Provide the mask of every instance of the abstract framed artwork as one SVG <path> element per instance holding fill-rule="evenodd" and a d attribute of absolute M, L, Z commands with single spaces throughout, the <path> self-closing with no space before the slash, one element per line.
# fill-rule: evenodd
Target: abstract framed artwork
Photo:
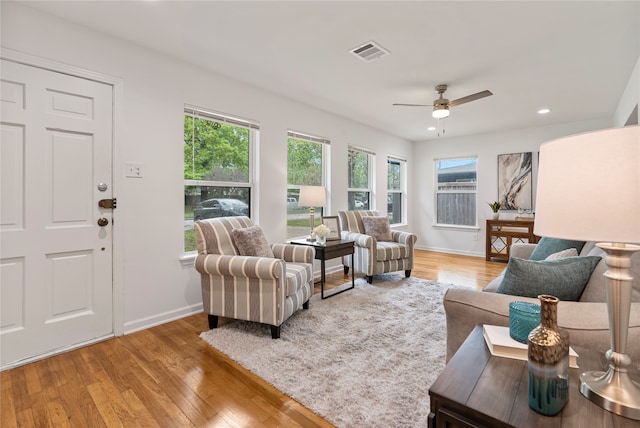
<path fill-rule="evenodd" d="M 532 209 L 532 152 L 521 152 L 523 153 L 502 154 L 498 155 L 498 190 L 499 200 L 502 204 L 502 209 L 509 210 L 526 209 Z"/>

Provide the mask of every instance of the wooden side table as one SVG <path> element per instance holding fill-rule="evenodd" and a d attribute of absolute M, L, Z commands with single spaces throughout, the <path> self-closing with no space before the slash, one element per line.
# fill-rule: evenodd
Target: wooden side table
<path fill-rule="evenodd" d="M 331 259 L 344 256 L 351 255 L 351 264 L 354 265 L 354 241 L 344 240 L 326 241 L 325 245 L 303 239 L 298 240 L 292 240 L 290 244 L 314 246 L 315 252 L 315 259 L 320 260 L 321 266 L 321 298 L 325 299 L 349 290 L 355 288 L 355 277 L 353 268 L 352 270 L 352 282 L 351 287 L 345 288 L 326 296 L 324 295 L 325 273 L 325 261 Z"/>
<path fill-rule="evenodd" d="M 509 259 L 511 244 L 519 242 L 537 243 L 539 239 L 533 232 L 534 228 L 534 218 L 519 218 L 514 220 L 486 220 L 486 260 L 488 261 L 493 258 L 507 260 Z"/>
<path fill-rule="evenodd" d="M 579 356 L 578 361 L 579 369 L 571 368 L 569 383 L 569 401 L 561 412 L 555 416 L 542 416 L 528 406 L 528 362 L 519 360 L 492 356 L 485 343 L 482 332 L 482 326 L 476 326 L 463 344 L 449 362 L 429 390 L 430 404 L 429 427 L 556 427 L 597 427 L 601 428 L 618 427 L 638 427 L 638 422 L 623 417 L 607 411 L 584 397 L 579 390 L 581 372 L 592 370 L 603 370 L 608 364 L 603 354 L 578 347 L 574 347 Z M 638 373 L 634 371 L 632 377 L 637 378 Z"/>

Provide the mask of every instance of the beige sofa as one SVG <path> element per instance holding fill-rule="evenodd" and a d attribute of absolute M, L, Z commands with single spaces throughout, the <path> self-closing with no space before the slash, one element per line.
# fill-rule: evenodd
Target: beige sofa
<path fill-rule="evenodd" d="M 602 275 L 606 270 L 604 259 L 604 251 L 587 241 L 579 256 L 592 255 L 602 256 L 601 260 L 594 270 L 579 301 L 560 301 L 558 307 L 558 324 L 569 331 L 571 346 L 580 346 L 604 352 L 611 348 L 610 342 L 608 313 L 606 301 L 606 278 Z M 504 271 L 481 291 L 468 289 L 452 288 L 447 291 L 444 297 L 447 327 L 447 361 L 451 358 L 477 323 L 508 326 L 509 301 L 525 301 L 539 303 L 538 299 L 496 293 L 504 275 Z M 634 278 L 627 349 L 627 353 L 631 355 L 635 366 L 640 366 L 640 252 L 636 252 L 633 257 L 632 272 Z M 510 256 L 527 259 L 535 248 L 535 244 L 513 244 Z"/>

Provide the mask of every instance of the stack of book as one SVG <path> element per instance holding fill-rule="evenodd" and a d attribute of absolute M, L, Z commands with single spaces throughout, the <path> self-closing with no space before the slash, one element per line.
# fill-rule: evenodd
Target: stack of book
<path fill-rule="evenodd" d="M 489 325 L 483 325 L 483 334 L 488 347 L 492 355 L 502 357 L 524 360 L 528 360 L 528 349 L 527 345 L 516 341 L 510 337 L 509 331 L 508 327 Z M 577 362 L 578 354 L 570 346 L 569 353 L 569 365 L 573 368 L 578 368 Z"/>

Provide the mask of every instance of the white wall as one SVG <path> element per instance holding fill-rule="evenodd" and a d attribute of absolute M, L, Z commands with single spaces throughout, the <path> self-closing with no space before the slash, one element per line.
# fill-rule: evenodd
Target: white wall
<path fill-rule="evenodd" d="M 614 117 L 614 126 L 624 126 L 630 118 L 631 113 L 636 109 L 636 115 L 635 122 L 640 124 L 640 109 L 637 108 L 640 102 L 640 56 L 633 70 L 617 108 Z"/>
<path fill-rule="evenodd" d="M 624 126 L 636 106 L 640 105 L 640 56 L 631 74 L 616 109 L 611 118 L 604 118 L 551 126 L 545 126 L 458 138 L 418 142 L 414 143 L 414 158 L 416 162 L 413 169 L 414 191 L 411 195 L 414 201 L 413 230 L 418 236 L 417 247 L 437 251 L 479 256 L 485 256 L 485 247 L 486 219 L 492 214 L 486 202 L 497 200 L 497 156 L 500 154 L 533 151 L 533 194 L 534 212 L 538 161 L 538 153 L 540 144 L 553 139 L 573 134 L 611 127 Z M 466 229 L 434 228 L 434 160 L 440 158 L 461 157 L 464 156 L 478 156 L 478 228 L 473 230 Z M 503 212 L 502 217 L 514 218 L 517 212 Z"/>
<path fill-rule="evenodd" d="M 185 103 L 256 120 L 261 125 L 258 176 L 256 181 L 257 203 L 253 219 L 263 227 L 270 242 L 284 242 L 286 235 L 286 131 L 291 128 L 331 139 L 329 214 L 346 209 L 347 149 L 349 143 L 376 151 L 376 184 L 378 191 L 373 205 L 386 210 L 386 155 L 390 153 L 408 159 L 411 170 L 413 144 L 382 132 L 207 71 L 157 53 L 64 21 L 18 4 L 2 2 L 2 47 L 120 78 L 123 82 L 122 117 L 115 142 L 114 189 L 118 202 L 115 218 L 114 232 L 117 237 L 114 250 L 122 254 L 122 266 L 115 265 L 115 276 L 123 282 L 115 287 L 123 289 L 124 317 L 124 331 L 131 331 L 201 310 L 199 278 L 192 266 L 180 264 L 183 234 L 183 108 Z M 143 179 L 124 178 L 124 165 L 127 161 L 143 163 Z"/>
<path fill-rule="evenodd" d="M 540 144 L 550 139 L 578 132 L 618 125 L 618 121 L 607 119 L 458 138 L 411 143 L 370 128 L 122 41 L 41 13 L 19 4 L 2 2 L 1 42 L 3 47 L 121 78 L 123 82 L 122 116 L 115 145 L 114 189 L 119 201 L 116 213 L 116 250 L 121 256 L 115 267 L 116 289 L 123 289 L 124 331 L 131 331 L 199 311 L 201 306 L 199 279 L 191 265 L 181 265 L 183 211 L 182 162 L 182 116 L 185 103 L 257 120 L 261 126 L 255 221 L 261 225 L 272 242 L 283 242 L 286 234 L 286 130 L 292 129 L 331 138 L 329 215 L 346 208 L 347 148 L 349 144 L 369 148 L 376 152 L 376 193 L 374 205 L 384 212 L 386 205 L 386 154 L 394 154 L 408 159 L 410 208 L 407 229 L 418 233 L 418 248 L 484 256 L 484 219 L 489 210 L 485 203 L 497 198 L 497 154 L 537 150 Z M 433 158 L 478 155 L 479 181 L 478 202 L 481 224 L 480 231 L 461 231 L 433 228 Z M 640 99 L 640 69 L 637 65 L 618 110 L 621 117 L 630 105 Z M 144 168 L 144 179 L 125 179 L 123 165 L 125 161 L 141 162 Z M 538 159 L 534 154 L 534 181 Z"/>
<path fill-rule="evenodd" d="M 535 203 L 535 183 L 537 178 L 538 154 L 540 144 L 546 141 L 571 134 L 613 126 L 609 119 L 603 119 L 552 126 L 540 127 L 456 138 L 418 142 L 414 143 L 414 154 L 417 164 L 414 168 L 414 188 L 417 189 L 412 195 L 414 199 L 414 231 L 418 236 L 417 248 L 485 257 L 485 220 L 490 217 L 491 211 L 487 203 L 498 199 L 497 155 L 521 152 L 533 152 L 533 198 Z M 475 229 L 461 229 L 434 227 L 434 163 L 435 159 L 477 155 L 478 181 L 477 206 L 479 227 Z M 507 212 L 500 215 L 513 217 L 517 212 Z"/>

